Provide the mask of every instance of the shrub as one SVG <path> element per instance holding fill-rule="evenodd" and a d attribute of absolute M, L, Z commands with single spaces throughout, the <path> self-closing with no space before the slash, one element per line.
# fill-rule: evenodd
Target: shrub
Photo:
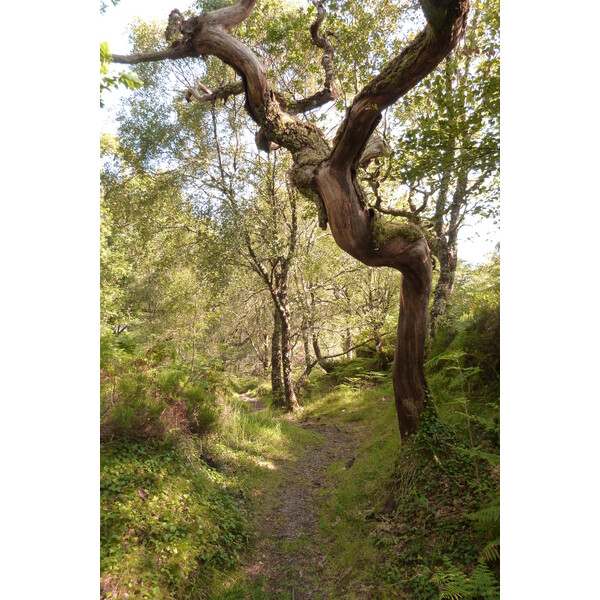
<path fill-rule="evenodd" d="M 470 445 L 481 445 L 492 452 L 499 449 L 499 415 L 500 365 L 499 260 L 495 257 L 489 264 L 474 268 L 462 266 L 457 275 L 457 282 L 443 321 L 439 326 L 432 341 L 426 371 L 429 385 L 441 416 L 458 429 L 469 441 Z"/>
<path fill-rule="evenodd" d="M 198 385 L 188 387 L 184 392 L 184 399 L 189 430 L 193 433 L 198 434 L 206 433 L 212 429 L 216 423 L 218 418 L 215 397 L 202 387 Z"/>
<path fill-rule="evenodd" d="M 169 396 L 175 397 L 180 388 L 181 385 L 186 376 L 182 370 L 178 368 L 166 368 L 161 370 L 157 374 L 157 384 L 160 392 Z"/>
<path fill-rule="evenodd" d="M 176 431 L 203 434 L 209 432 L 217 423 L 216 393 L 225 378 L 216 365 L 198 363 L 192 377 L 187 366 L 174 359 L 172 342 L 158 340 L 147 350 L 147 342 L 137 343 L 133 334 L 125 333 L 117 335 L 111 332 L 103 335 L 101 339 L 101 436 L 103 440 L 112 439 L 132 440 L 151 439 L 160 439 Z"/>
<path fill-rule="evenodd" d="M 160 398 L 153 399 L 138 395 L 122 395 L 111 407 L 101 424 L 101 439 L 124 439 L 135 440 L 164 437 L 165 431 L 164 423 L 160 421 L 161 417 L 167 406 Z"/>

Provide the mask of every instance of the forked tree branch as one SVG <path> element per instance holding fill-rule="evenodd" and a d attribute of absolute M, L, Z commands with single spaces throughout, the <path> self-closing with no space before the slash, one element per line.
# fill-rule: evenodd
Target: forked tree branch
<path fill-rule="evenodd" d="M 322 132 L 282 111 L 276 96 L 269 88 L 264 67 L 256 55 L 243 44 L 228 34 L 227 30 L 240 23 L 249 16 L 257 0 L 241 0 L 232 6 L 208 12 L 184 21 L 180 28 L 186 37 L 184 41 L 164 51 L 129 56 L 113 55 L 113 61 L 127 64 L 204 55 L 214 55 L 233 67 L 242 77 L 247 100 L 247 109 L 254 120 L 265 129 L 265 133 L 270 140 L 287 148 L 297 155 L 307 144 L 313 148 L 313 166 L 326 158 L 322 153 L 329 151 Z M 395 102 L 437 66 L 459 41 L 465 29 L 468 0 L 420 0 L 428 22 L 425 28 L 411 43 L 359 92 L 338 131 L 329 163 L 333 170 L 343 169 L 354 164 L 379 121 L 383 110 Z M 333 78 L 332 45 L 319 31 L 324 15 L 321 1 L 316 1 L 318 16 L 311 28 L 312 41 L 324 50 L 323 65 L 326 72 L 325 89 L 331 88 Z"/>
<path fill-rule="evenodd" d="M 468 0 L 421 0 L 421 5 L 428 21 L 427 25 L 403 51 L 383 68 L 379 75 L 375 76 L 356 96 L 345 119 L 340 126 L 336 135 L 336 143 L 331 159 L 332 168 L 341 168 L 355 161 L 380 120 L 382 111 L 393 104 L 435 68 L 456 45 L 464 33 L 468 8 Z"/>
<path fill-rule="evenodd" d="M 334 50 L 332 45 L 327 36 L 320 33 L 320 28 L 326 15 L 322 0 L 312 0 L 317 10 L 317 17 L 310 27 L 311 39 L 313 44 L 323 50 L 323 56 L 321 61 L 325 74 L 325 80 L 322 89 L 308 97 L 299 99 L 294 99 L 283 93 L 274 90 L 275 98 L 282 109 L 289 114 L 294 115 L 316 109 L 338 98 L 340 93 L 335 85 Z M 202 102 L 207 102 L 216 99 L 225 99 L 234 94 L 240 94 L 244 92 L 243 82 L 235 82 L 224 86 L 210 93 L 204 90 L 202 85 L 198 83 L 198 89 L 191 88 L 185 91 L 185 98 L 189 101 L 196 100 Z M 206 92 L 201 95 L 198 90 Z"/>

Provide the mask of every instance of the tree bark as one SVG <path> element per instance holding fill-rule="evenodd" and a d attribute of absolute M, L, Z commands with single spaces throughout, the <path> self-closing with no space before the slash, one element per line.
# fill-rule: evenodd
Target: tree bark
<path fill-rule="evenodd" d="M 440 275 L 434 291 L 432 305 L 430 313 L 430 340 L 434 337 L 439 321 L 445 313 L 448 301 L 453 288 L 458 261 L 458 233 L 461 222 L 461 209 L 464 205 L 468 179 L 468 168 L 462 168 L 458 175 L 450 209 L 450 216 L 448 225 L 444 231 L 443 221 L 440 227 L 436 222 L 436 229 L 440 229 L 438 236 L 438 250 L 437 254 L 440 266 Z"/>
<path fill-rule="evenodd" d="M 401 436 L 405 437 L 416 432 L 425 408 L 425 391 L 426 387 L 423 364 L 426 336 L 427 332 L 428 306 L 431 289 L 431 263 L 423 265 L 424 273 L 412 275 L 404 274 L 401 282 L 400 304 L 395 356 L 393 370 L 393 379 L 397 412 Z"/>
<path fill-rule="evenodd" d="M 290 319 L 289 300 L 287 290 L 287 276 L 285 279 L 281 278 L 277 283 L 278 292 L 276 302 L 276 310 L 278 311 L 281 324 L 281 352 L 283 372 L 283 381 L 285 396 L 285 407 L 287 411 L 293 411 L 297 410 L 299 406 L 294 388 L 292 372 L 291 331 Z"/>
<path fill-rule="evenodd" d="M 430 314 L 430 339 L 434 338 L 440 320 L 445 313 L 447 303 L 453 288 L 454 281 L 457 264 L 457 252 L 456 245 L 450 246 L 446 240 L 442 240 L 439 245 L 438 253 L 437 254 L 440 267 L 440 275 L 435 287 Z"/>
<path fill-rule="evenodd" d="M 271 374 L 272 396 L 273 405 L 277 407 L 285 407 L 283 380 L 282 377 L 282 351 L 281 344 L 282 340 L 281 329 L 281 320 L 279 312 L 275 307 L 273 321 L 273 330 L 271 348 Z"/>

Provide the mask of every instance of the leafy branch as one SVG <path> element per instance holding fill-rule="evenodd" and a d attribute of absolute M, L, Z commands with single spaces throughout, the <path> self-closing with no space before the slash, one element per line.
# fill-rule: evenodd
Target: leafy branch
<path fill-rule="evenodd" d="M 129 71 L 118 73 L 111 71 L 109 66 L 112 60 L 112 56 L 107 42 L 100 43 L 100 73 L 101 77 L 100 84 L 100 106 L 104 108 L 104 103 L 102 97 L 102 93 L 106 90 L 123 85 L 132 90 L 143 86 L 142 80 L 135 74 Z M 113 0 L 113 4 L 119 1 Z"/>

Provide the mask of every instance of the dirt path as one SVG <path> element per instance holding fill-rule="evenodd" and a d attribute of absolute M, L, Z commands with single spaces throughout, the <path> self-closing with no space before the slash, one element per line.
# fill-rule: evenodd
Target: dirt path
<path fill-rule="evenodd" d="M 249 404 L 251 412 L 256 412 L 265 408 L 264 404 L 258 399 L 246 393 L 238 394 L 238 397 L 243 401 Z"/>
<path fill-rule="evenodd" d="M 327 470 L 332 463 L 339 461 L 343 468 L 350 468 L 357 448 L 360 442 L 351 422 L 341 425 L 307 422 L 297 426 L 316 432 L 322 440 L 322 444 L 306 445 L 296 461 L 278 461 L 277 466 L 280 471 L 281 481 L 274 489 L 266 490 L 257 502 L 260 512 L 257 525 L 257 536 L 253 554 L 245 559 L 245 572 L 252 578 L 264 577 L 268 591 L 278 598 L 290 598 L 294 600 L 323 599 L 319 592 L 325 578 L 322 572 L 327 559 L 320 546 L 318 527 L 320 509 L 333 490 L 332 479 L 326 477 Z"/>

